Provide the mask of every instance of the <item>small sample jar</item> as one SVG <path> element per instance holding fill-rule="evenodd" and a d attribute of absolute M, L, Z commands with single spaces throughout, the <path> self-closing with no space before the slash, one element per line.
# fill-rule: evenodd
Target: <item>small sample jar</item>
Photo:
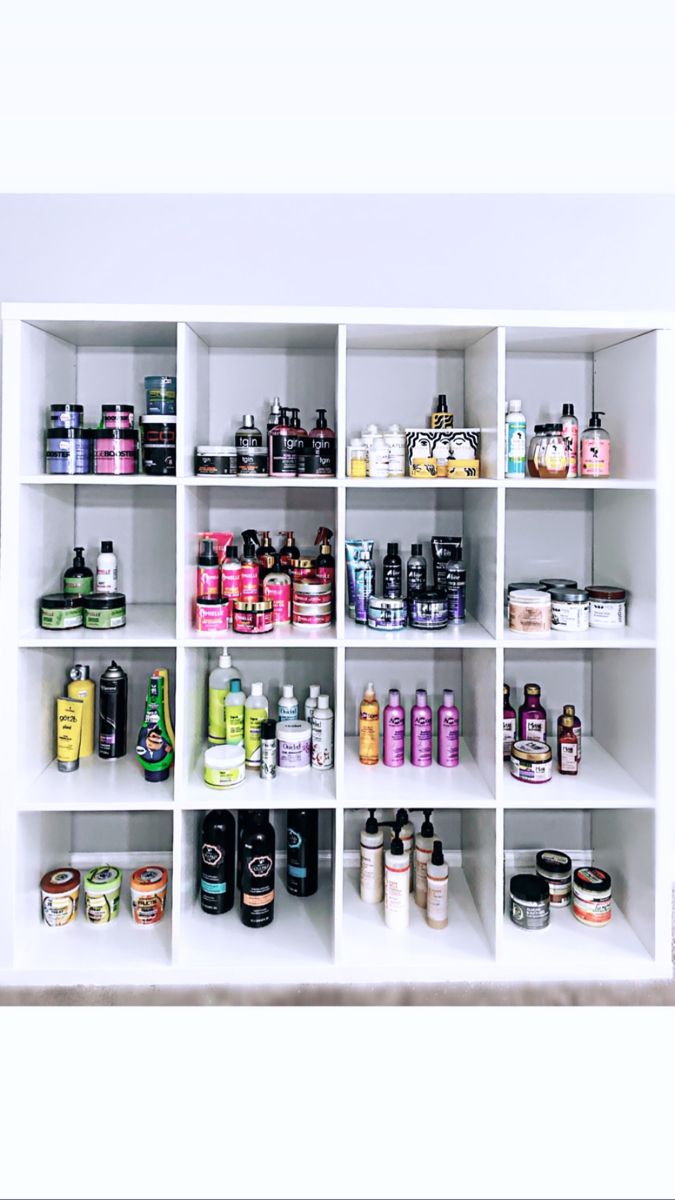
<path fill-rule="evenodd" d="M 83 624 L 83 596 L 73 593 L 56 593 L 43 596 L 40 601 L 40 624 L 43 629 L 58 630 L 78 628 Z"/>
<path fill-rule="evenodd" d="M 98 925 L 107 924 L 116 918 L 119 912 L 122 880 L 122 873 L 119 868 L 109 865 L 105 865 L 92 868 L 85 874 L 84 884 L 85 898 L 85 914 L 88 922 Z"/>
<path fill-rule="evenodd" d="M 529 739 L 514 742 L 511 749 L 510 762 L 510 771 L 512 776 L 519 781 L 532 784 L 542 784 L 550 781 L 552 777 L 552 751 L 548 743 L 539 740 Z"/>
<path fill-rule="evenodd" d="M 445 628 L 448 623 L 448 597 L 442 593 L 431 590 L 427 590 L 413 596 L 410 606 L 410 626 L 419 629 L 437 630 Z"/>
<path fill-rule="evenodd" d="M 143 473 L 153 476 L 176 476 L 176 417 L 154 416 L 140 416 L 141 438 L 141 460 Z"/>
<path fill-rule="evenodd" d="M 310 768 L 311 752 L 311 730 L 308 722 L 301 720 L 281 721 L 277 723 L 277 765 L 280 770 L 303 770 Z"/>
<path fill-rule="evenodd" d="M 586 632 L 589 628 L 589 619 L 590 609 L 588 593 L 584 589 L 568 588 L 551 588 L 549 593 L 551 597 L 551 622 L 553 630 L 565 632 Z"/>
<path fill-rule="evenodd" d="M 573 882 L 573 912 L 575 917 L 586 925 L 594 927 L 607 925 L 611 920 L 612 908 L 611 876 L 605 871 L 595 866 L 578 868 L 574 871 Z"/>
<path fill-rule="evenodd" d="M 109 592 L 107 593 L 91 593 L 81 598 L 83 608 L 85 629 L 112 629 L 126 626 L 126 595 L 119 592 Z"/>
<path fill-rule="evenodd" d="M 136 869 L 132 874 L 130 881 L 130 891 L 133 919 L 135 924 L 142 926 L 149 926 L 157 923 L 162 919 L 165 909 L 168 885 L 168 871 L 160 866 L 150 865 Z"/>
<path fill-rule="evenodd" d="M 590 605 L 590 628 L 616 628 L 623 627 L 626 622 L 626 589 L 609 585 L 589 585 L 587 589 Z"/>
<path fill-rule="evenodd" d="M 546 928 L 550 921 L 550 903 L 549 886 L 546 880 L 536 875 L 522 874 L 511 877 L 509 891 L 510 901 L 509 910 L 511 919 L 517 927 L 527 930 L 540 930 Z"/>
<path fill-rule="evenodd" d="M 196 475 L 237 475 L 237 455 L 236 446 L 230 445 L 216 446 L 203 445 L 195 447 L 194 470 Z"/>
<path fill-rule="evenodd" d="M 80 891 L 80 872 L 74 868 L 62 867 L 48 872 L 43 876 L 40 882 L 43 920 L 51 928 L 64 927 L 76 918 Z"/>
<path fill-rule="evenodd" d="M 60 404 L 50 404 L 50 414 L 51 428 L 55 429 L 66 428 L 78 429 L 82 427 L 84 418 L 84 409 L 82 405 L 62 403 Z"/>
<path fill-rule="evenodd" d="M 306 604 L 332 603 L 332 585 L 330 581 L 323 580 L 317 576 L 311 574 L 293 583 L 293 603 Z"/>
<path fill-rule="evenodd" d="M 77 427 L 56 427 L 47 430 L 45 446 L 45 470 L 47 474 L 64 475 L 79 475 L 91 473 L 91 438 L 94 431 Z"/>
<path fill-rule="evenodd" d="M 384 631 L 399 631 L 405 628 L 407 619 L 406 603 L 403 598 L 392 598 L 377 596 L 372 593 L 368 600 L 367 624 L 369 628 Z"/>
<path fill-rule="evenodd" d="M 230 789 L 241 785 L 245 778 L 245 753 L 244 744 L 238 745 L 219 745 L 206 749 L 204 756 L 204 781 L 208 786 L 218 789 Z"/>
<path fill-rule="evenodd" d="M 298 603 L 294 597 L 292 609 L 292 624 L 297 627 L 308 626 L 327 626 L 331 624 L 332 616 L 332 603 L 329 601 L 325 603 Z"/>
<path fill-rule="evenodd" d="M 509 628 L 517 632 L 536 635 L 548 632 L 551 628 L 551 596 L 549 592 L 526 589 L 512 591 L 509 596 L 508 605 L 508 612 Z"/>
<path fill-rule="evenodd" d="M 176 377 L 158 376 L 147 376 L 144 380 L 146 395 L 146 412 L 150 415 L 175 416 L 176 412 Z"/>
<path fill-rule="evenodd" d="M 129 475 L 138 473 L 138 430 L 110 428 L 91 430 L 93 442 L 93 465 L 95 474 L 114 475 Z"/>
<path fill-rule="evenodd" d="M 134 406 L 127 404 L 103 404 L 101 423 L 104 428 L 127 429 L 133 429 L 134 425 Z"/>
<path fill-rule="evenodd" d="M 366 446 L 354 446 L 350 448 L 349 475 L 352 478 L 367 478 L 367 462 L 368 452 Z"/>
<path fill-rule="evenodd" d="M 197 597 L 195 604 L 195 624 L 197 632 L 204 633 L 219 633 L 227 631 L 229 623 L 230 607 L 230 600 L 214 597 Z"/>
<path fill-rule="evenodd" d="M 552 579 L 541 579 L 538 586 L 548 591 L 555 589 L 567 588 L 576 589 L 577 587 L 577 581 L 570 579 Z"/>
<path fill-rule="evenodd" d="M 272 631 L 274 627 L 273 612 L 273 605 L 271 600 L 264 600 L 256 602 L 250 602 L 239 600 L 233 600 L 233 628 L 235 633 L 252 634 L 263 634 Z"/>
<path fill-rule="evenodd" d="M 294 586 L 299 582 L 310 578 L 314 574 L 315 568 L 314 560 L 308 557 L 299 557 L 291 562 L 288 568 L 288 572 Z"/>
<path fill-rule="evenodd" d="M 549 887 L 550 903 L 551 907 L 564 907 L 569 906 L 571 899 L 572 859 L 563 852 L 555 850 L 540 850 L 536 856 L 536 871 L 538 876 L 546 881 Z"/>

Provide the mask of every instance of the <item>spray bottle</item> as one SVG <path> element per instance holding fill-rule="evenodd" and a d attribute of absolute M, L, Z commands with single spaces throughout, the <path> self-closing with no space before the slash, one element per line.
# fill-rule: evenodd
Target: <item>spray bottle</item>
<path fill-rule="evenodd" d="M 410 890 L 413 890 L 414 843 L 415 841 L 415 831 L 413 823 L 410 821 L 408 811 L 402 807 L 396 812 L 395 825 L 399 831 L 399 835 L 403 844 L 404 850 L 409 859 L 410 867 L 409 882 Z"/>
<path fill-rule="evenodd" d="M 280 535 L 286 539 L 279 551 L 279 563 L 280 567 L 284 572 L 292 569 L 295 563 L 300 557 L 299 549 L 295 543 L 293 531 L 279 531 Z"/>
<path fill-rule="evenodd" d="M 259 547 L 257 553 L 257 558 L 259 565 L 259 577 L 261 584 L 269 573 L 275 571 L 277 564 L 277 554 L 271 541 L 270 535 L 269 531 L 259 531 Z"/>
<path fill-rule="evenodd" d="M 427 924 L 433 929 L 442 929 L 448 926 L 448 880 L 449 870 L 444 858 L 441 840 L 436 839 L 433 844 L 431 859 L 427 867 Z"/>
<path fill-rule="evenodd" d="M 247 602 L 257 602 L 259 598 L 259 564 L 257 555 L 258 545 L 258 535 L 256 530 L 250 529 L 243 531 L 242 536 L 244 543 L 244 549 L 240 561 L 241 565 L 240 588 L 240 599 Z"/>

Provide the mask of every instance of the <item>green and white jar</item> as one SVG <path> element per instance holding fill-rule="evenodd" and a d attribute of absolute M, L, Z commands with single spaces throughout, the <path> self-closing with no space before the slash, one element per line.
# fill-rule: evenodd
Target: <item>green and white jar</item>
<path fill-rule="evenodd" d="M 210 787 L 220 789 L 230 789 L 241 785 L 245 778 L 245 752 L 243 744 L 238 745 L 219 745 L 206 749 L 204 757 L 204 781 Z"/>
<path fill-rule="evenodd" d="M 88 922 L 98 925 L 110 923 L 119 914 L 122 879 L 122 871 L 116 867 L 108 864 L 91 868 L 86 874 L 84 882 L 85 898 L 85 914 Z"/>
<path fill-rule="evenodd" d="M 89 629 L 112 629 L 126 626 L 126 598 L 123 593 L 115 592 L 107 593 L 94 593 L 81 598 L 84 612 L 84 626 Z"/>

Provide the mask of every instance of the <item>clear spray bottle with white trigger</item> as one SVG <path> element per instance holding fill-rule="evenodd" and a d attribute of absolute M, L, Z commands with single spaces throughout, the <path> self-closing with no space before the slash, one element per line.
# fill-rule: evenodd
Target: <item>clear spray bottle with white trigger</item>
<path fill-rule="evenodd" d="M 368 818 L 360 836 L 360 896 L 363 901 L 369 903 L 381 903 L 384 896 L 384 851 L 383 847 L 384 835 L 375 817 L 375 809 L 370 809 Z"/>

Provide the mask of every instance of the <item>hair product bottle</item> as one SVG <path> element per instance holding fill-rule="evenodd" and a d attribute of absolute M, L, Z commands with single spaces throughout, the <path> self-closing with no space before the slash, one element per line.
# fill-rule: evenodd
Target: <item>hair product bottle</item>
<path fill-rule="evenodd" d="M 96 687 L 90 676 L 90 667 L 83 664 L 76 664 L 69 670 L 69 680 L 67 688 L 68 698 L 81 700 L 83 704 L 82 711 L 82 723 L 79 758 L 91 756 L 94 750 L 95 705 Z"/>
<path fill-rule="evenodd" d="M 510 759 L 512 745 L 516 738 L 516 713 L 510 701 L 510 690 L 509 686 L 505 684 L 503 688 L 504 697 L 503 718 L 503 756 L 505 760 Z"/>
<path fill-rule="evenodd" d="M 305 457 L 307 441 L 307 432 L 301 424 L 299 413 L 299 408 L 292 408 L 292 424 L 296 439 L 297 455 L 297 475 L 305 474 L 305 465 L 304 461 Z"/>
<path fill-rule="evenodd" d="M 558 766 L 560 774 L 576 775 L 578 771 L 579 756 L 578 751 L 578 739 L 574 727 L 574 718 L 570 716 L 563 716 L 561 732 L 558 738 Z"/>
<path fill-rule="evenodd" d="M 355 623 L 367 624 L 368 602 L 374 591 L 374 564 L 369 549 L 365 548 L 357 552 L 354 565 L 355 585 Z"/>
<path fill-rule="evenodd" d="M 154 671 L 149 680 L 144 718 L 137 740 L 136 752 L 143 766 L 146 782 L 161 782 L 169 778 L 170 770 L 174 757 L 174 749 L 165 720 L 165 676 L 158 671 Z"/>
<path fill-rule="evenodd" d="M 423 548 L 422 544 L 416 543 L 411 545 L 411 555 L 408 559 L 406 569 L 406 595 L 409 609 L 412 602 L 413 597 L 425 591 L 427 586 L 427 564 L 422 552 Z"/>
<path fill-rule="evenodd" d="M 298 472 L 310 477 L 334 477 L 336 473 L 336 439 L 334 431 L 328 427 L 326 416 L 326 409 L 319 408 L 317 412 L 317 419 L 316 426 L 308 433 L 305 446 L 305 451 L 302 461 L 298 460 Z"/>
<path fill-rule="evenodd" d="M 387 553 L 383 560 L 383 595 L 388 598 L 400 598 L 402 594 L 402 563 L 398 551 L 398 543 L 391 542 L 387 543 Z"/>
<path fill-rule="evenodd" d="M 364 765 L 376 765 L 379 761 L 379 732 L 380 708 L 376 697 L 374 682 L 369 682 L 366 686 L 359 710 L 359 754 L 360 762 Z"/>
<path fill-rule="evenodd" d="M 84 548 L 75 546 L 73 564 L 64 573 L 64 592 L 68 594 L 87 595 L 93 592 L 94 585 L 93 572 L 86 566 L 84 556 Z"/>
<path fill-rule="evenodd" d="M 226 547 L 221 569 L 221 593 L 223 598 L 232 601 L 239 599 L 241 590 L 241 564 L 239 560 L 238 548 L 236 544 Z"/>
<path fill-rule="evenodd" d="M 448 598 L 448 616 L 451 623 L 459 624 L 465 621 L 466 613 L 466 569 L 462 559 L 462 538 L 451 538 L 450 557 L 447 567 L 446 585 Z"/>
<path fill-rule="evenodd" d="M 409 817 L 408 811 L 403 808 L 397 810 L 395 824 L 398 828 L 400 837 L 404 848 L 404 853 L 408 856 L 410 863 L 410 871 L 409 882 L 410 890 L 413 890 L 414 851 L 415 837 L 415 828 Z"/>
<path fill-rule="evenodd" d="M 215 810 L 208 813 L 203 820 L 201 836 L 200 857 L 200 899 L 202 911 L 209 914 L 220 915 L 230 911 L 234 905 L 235 887 L 236 824 L 231 814 L 225 810 Z"/>
<path fill-rule="evenodd" d="M 558 479 L 566 478 L 568 474 L 568 460 L 567 447 L 563 435 L 563 427 L 561 423 L 552 423 L 547 429 L 548 433 L 545 446 L 539 456 L 539 474 L 541 478 Z"/>
<path fill-rule="evenodd" d="M 310 684 L 309 689 L 309 693 L 305 701 L 304 710 L 304 717 L 305 721 L 311 724 L 311 716 L 313 711 L 318 705 L 318 700 L 321 690 L 320 684 Z"/>
<path fill-rule="evenodd" d="M 283 684 L 282 689 L 282 694 L 278 700 L 277 711 L 277 716 L 279 721 L 294 721 L 299 719 L 299 704 L 297 699 L 294 694 L 293 684 Z"/>
<path fill-rule="evenodd" d="M 439 765 L 443 767 L 456 767 L 459 763 L 459 713 L 454 701 L 454 691 L 446 688 L 443 693 L 443 703 L 439 707 L 437 717 L 437 752 Z"/>
<path fill-rule="evenodd" d="M 294 539 L 294 531 L 279 531 L 281 536 L 285 537 L 285 541 L 279 551 L 279 560 L 280 568 L 284 571 L 290 571 L 296 562 L 300 557 L 300 553 Z"/>
<path fill-rule="evenodd" d="M 329 770 L 333 768 L 334 762 L 333 742 L 334 738 L 334 714 L 329 705 L 329 696 L 321 693 L 318 698 L 317 707 L 312 711 L 311 726 L 311 767 L 320 770 Z"/>
<path fill-rule="evenodd" d="M 330 540 L 333 536 L 332 531 L 325 527 L 320 527 L 314 544 L 320 546 L 319 553 L 313 563 L 313 573 L 325 583 L 331 583 L 331 597 L 334 601 L 335 575 L 335 559 L 331 549 Z"/>
<path fill-rule="evenodd" d="M 383 847 L 384 839 L 383 832 L 375 817 L 375 809 L 370 809 L 368 818 L 360 836 L 360 896 L 363 901 L 369 903 L 379 903 L 383 900 L 384 892 L 384 852 Z"/>
<path fill-rule="evenodd" d="M 405 762 L 405 710 L 401 704 L 400 691 L 396 689 L 390 689 L 383 715 L 383 762 L 385 766 L 393 768 L 402 767 Z"/>
<path fill-rule="evenodd" d="M 231 682 L 230 689 L 225 701 L 225 741 L 227 745 L 240 745 L 244 739 L 244 708 L 245 698 L 240 680 L 235 678 Z"/>
<path fill-rule="evenodd" d="M 197 565 L 197 598 L 220 598 L 220 567 L 217 552 L 212 538 L 205 538 L 200 543 Z"/>
<path fill-rule="evenodd" d="M 243 828 L 241 877 L 240 912 L 241 921 L 246 926 L 252 928 L 264 927 L 272 923 L 274 915 L 275 883 L 275 831 L 268 818 L 268 812 L 264 810 L 253 810 L 247 818 Z"/>
<path fill-rule="evenodd" d="M 534 433 L 529 444 L 527 460 L 527 470 L 530 477 L 539 477 L 539 469 L 537 457 L 539 447 L 545 427 L 543 424 L 535 424 L 534 429 Z"/>
<path fill-rule="evenodd" d="M 98 756 L 103 759 L 117 759 L 125 756 L 127 752 L 127 705 L 128 683 L 127 676 L 123 669 L 113 660 L 110 665 L 101 676 L 99 682 L 99 719 Z"/>
<path fill-rule="evenodd" d="M 267 475 L 267 452 L 263 444 L 263 437 L 261 432 L 255 425 L 253 414 L 244 414 L 242 425 L 235 434 L 235 442 L 237 462 L 237 475 Z"/>
<path fill-rule="evenodd" d="M 424 819 L 420 830 L 415 839 L 415 902 L 419 907 L 426 908 L 427 900 L 427 869 L 432 855 L 434 836 L 434 828 L 431 820 L 432 810 L 424 810 Z"/>
<path fill-rule="evenodd" d="M 260 779 L 269 780 L 276 778 L 277 756 L 277 747 L 276 728 L 277 722 L 273 719 L 267 719 L 261 723 L 261 758 Z"/>
<path fill-rule="evenodd" d="M 440 930 L 448 926 L 448 866 L 444 859 L 441 840 L 434 841 L 431 859 L 427 867 L 427 923 L 431 928 Z"/>
<path fill-rule="evenodd" d="M 275 396 L 272 401 L 270 407 L 270 411 L 267 422 L 266 431 L 267 439 L 269 439 L 269 434 L 280 422 L 282 411 L 279 397 Z"/>
<path fill-rule="evenodd" d="M 247 768 L 258 770 L 261 764 L 261 726 L 263 721 L 267 719 L 269 710 L 269 702 L 263 693 L 263 682 L 253 682 L 251 686 L 251 692 L 245 702 L 244 709 L 244 728 L 245 762 Z"/>
<path fill-rule="evenodd" d="M 311 810 L 289 810 L 286 814 L 287 836 L 287 861 L 286 886 L 289 894 L 302 897 L 312 896 L 318 890 L 319 874 L 319 814 L 317 809 Z"/>
<path fill-rule="evenodd" d="M 218 661 L 218 666 L 210 672 L 208 686 L 208 742 L 212 745 L 221 745 L 226 743 L 226 730 L 225 705 L 232 683 L 236 679 L 241 681 L 241 674 L 239 670 L 232 666 L 232 661 L 227 648 L 223 648 Z"/>
<path fill-rule="evenodd" d="M 416 689 L 416 700 L 411 713 L 411 760 L 413 767 L 431 767 L 433 758 L 432 749 L 432 711 L 428 703 L 426 689 Z"/>
<path fill-rule="evenodd" d="M 262 584 L 267 575 L 276 570 L 277 564 L 277 553 L 272 543 L 269 531 L 259 531 L 259 547 L 257 551 L 257 558 L 259 566 L 259 579 Z"/>
<path fill-rule="evenodd" d="M 546 712 L 541 701 L 541 690 L 538 684 L 526 684 L 524 688 L 524 700 L 518 711 L 518 740 L 546 740 Z"/>
<path fill-rule="evenodd" d="M 523 479 L 525 477 L 527 446 L 527 426 L 526 419 L 521 410 L 522 406 L 519 399 L 508 400 L 505 429 L 505 478 Z"/>
<path fill-rule="evenodd" d="M 397 826 L 389 848 L 385 855 L 385 893 L 384 902 L 385 922 L 388 928 L 399 931 L 408 928 L 410 916 L 410 879 L 411 875 L 410 856 L 404 852 L 404 846 Z"/>
<path fill-rule="evenodd" d="M 447 405 L 447 396 L 444 394 L 438 394 L 436 406 L 431 416 L 431 429 L 448 429 L 453 427 L 453 416 L 449 413 Z"/>
<path fill-rule="evenodd" d="M 109 593 L 118 591 L 118 571 L 117 558 L 114 552 L 112 541 L 101 541 L 101 550 L 97 558 L 96 583 L 96 593 Z"/>
<path fill-rule="evenodd" d="M 583 431 L 581 442 L 581 476 L 594 478 L 609 477 L 610 473 L 611 442 L 609 433 L 602 427 L 600 419 L 605 413 L 594 410 L 591 415 L 589 424 Z"/>
<path fill-rule="evenodd" d="M 559 740 L 562 730 L 563 717 L 570 716 L 573 720 L 573 728 L 578 740 L 578 762 L 581 763 L 582 751 L 582 723 L 579 717 L 576 715 L 575 706 L 570 704 L 564 704 L 562 714 L 558 717 L 557 724 L 557 736 Z"/>
<path fill-rule="evenodd" d="M 298 473 L 298 452 L 297 437 L 292 420 L 291 410 L 282 406 L 280 419 L 277 425 L 270 430 L 268 438 L 269 471 L 270 477 L 295 477 Z"/>
<path fill-rule="evenodd" d="M 578 471 L 579 425 L 574 412 L 574 405 L 570 403 L 563 403 L 562 410 L 562 433 L 565 444 L 567 467 L 567 477 L 576 479 Z"/>
<path fill-rule="evenodd" d="M 244 549 L 241 558 L 240 599 L 249 602 L 257 602 L 259 598 L 260 586 L 260 569 L 257 556 L 258 546 L 257 530 L 249 529 L 242 532 L 242 536 L 244 543 Z"/>

